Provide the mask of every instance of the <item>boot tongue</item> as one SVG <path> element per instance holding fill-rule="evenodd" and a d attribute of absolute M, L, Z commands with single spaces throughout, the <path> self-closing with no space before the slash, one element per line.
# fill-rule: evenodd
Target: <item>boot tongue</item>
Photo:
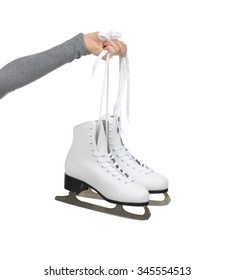
<path fill-rule="evenodd" d="M 119 128 L 118 126 L 118 122 L 117 117 L 111 117 L 110 134 L 112 136 L 112 140 L 115 146 L 120 146 L 122 145 Z"/>
<path fill-rule="evenodd" d="M 108 153 L 107 145 L 107 141 L 105 131 L 103 125 L 102 121 L 101 123 L 100 121 L 100 129 L 98 138 L 97 142 L 97 146 L 98 150 L 102 153 L 106 153 L 104 154 Z"/>
<path fill-rule="evenodd" d="M 113 116 L 112 117 L 109 113 L 107 119 L 109 123 L 109 134 L 110 142 L 113 142 L 115 146 L 122 146 L 121 138 L 119 132 L 117 117 Z M 105 115 L 101 117 L 102 122 L 105 127 L 106 118 L 106 115 Z M 106 131 L 104 127 L 104 129 L 104 134 Z"/>

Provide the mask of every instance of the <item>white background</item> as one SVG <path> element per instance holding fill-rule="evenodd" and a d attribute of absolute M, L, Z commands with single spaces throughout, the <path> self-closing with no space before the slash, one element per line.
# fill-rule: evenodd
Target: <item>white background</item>
<path fill-rule="evenodd" d="M 94 268 L 100 265 L 106 268 L 125 268 L 137 270 L 137 266 L 192 266 L 192 276 L 164 276 L 157 279 L 233 279 L 233 207 L 234 181 L 233 175 L 234 157 L 233 109 L 234 43 L 233 35 L 234 19 L 234 6 L 232 1 L 211 1 L 205 0 L 185 1 L 121 1 L 50 1 L 8 0 L 1 3 L 0 18 L 1 33 L 0 56 L 0 67 L 18 57 L 42 51 L 61 43 L 81 32 L 106 31 L 113 30 L 122 32 L 124 41 L 128 44 L 131 70 L 131 107 L 130 124 L 126 126 L 125 144 L 132 153 L 157 171 L 166 175 L 169 179 L 172 202 L 169 206 L 150 208 L 152 215 L 149 221 L 141 222 L 118 218 L 63 204 L 54 200 L 55 195 L 67 194 L 63 188 L 64 162 L 71 143 L 73 126 L 82 122 L 97 119 L 100 99 L 100 87 L 97 80 L 90 78 L 95 56 L 88 56 L 68 64 L 30 85 L 11 93 L 0 101 L 0 179 L 1 195 L 0 212 L 1 226 L 0 235 L 1 279 L 44 279 L 43 270 L 50 265 L 56 268 L 67 266 L 72 268 L 87 267 Z M 118 277 L 118 279 L 153 279 L 157 276 L 138 276 L 134 273 L 126 277 Z M 113 68 L 119 63 L 115 57 L 112 61 Z M 113 85 L 117 80 L 117 76 L 112 74 Z M 84 279 L 81 277 L 70 277 L 67 279 Z M 113 279 L 103 277 L 97 279 Z"/>

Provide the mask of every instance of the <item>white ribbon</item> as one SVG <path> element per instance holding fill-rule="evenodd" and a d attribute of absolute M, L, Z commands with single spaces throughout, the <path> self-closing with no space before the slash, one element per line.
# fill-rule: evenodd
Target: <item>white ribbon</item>
<path fill-rule="evenodd" d="M 119 77 L 118 94 L 117 99 L 114 106 L 113 114 L 116 118 L 117 116 L 119 132 L 121 131 L 121 109 L 123 97 L 126 91 L 126 107 L 127 119 L 129 120 L 130 93 L 130 79 L 129 60 L 127 54 L 126 57 L 119 57 Z M 96 70 L 97 66 L 102 58 L 106 55 L 106 63 L 102 88 L 102 92 L 101 99 L 99 114 L 97 130 L 96 139 L 98 139 L 99 129 L 104 96 L 106 91 L 106 124 L 107 140 L 108 138 L 108 124 L 109 90 L 109 58 L 110 58 L 108 50 L 103 50 L 98 56 L 94 64 L 93 69 L 93 75 Z M 121 33 L 117 32 L 111 31 L 109 33 L 105 33 L 101 32 L 98 35 L 99 39 L 103 41 L 113 40 L 117 39 L 121 37 Z"/>
<path fill-rule="evenodd" d="M 99 32 L 98 36 L 101 41 L 106 41 L 119 39 L 121 37 L 121 33 L 119 32 L 111 31 L 107 33 L 101 32 Z"/>
<path fill-rule="evenodd" d="M 100 105 L 98 122 L 97 126 L 96 135 L 96 142 L 98 139 L 100 129 L 101 113 L 102 111 L 103 101 L 105 93 L 106 91 L 106 126 L 107 124 L 108 116 L 109 98 L 109 62 L 110 56 L 108 51 L 107 50 L 103 50 L 99 55 L 93 67 L 93 74 L 91 75 L 94 75 L 94 73 L 100 60 L 106 55 L 106 63 L 105 68 L 103 81 L 102 88 L 101 101 Z"/>

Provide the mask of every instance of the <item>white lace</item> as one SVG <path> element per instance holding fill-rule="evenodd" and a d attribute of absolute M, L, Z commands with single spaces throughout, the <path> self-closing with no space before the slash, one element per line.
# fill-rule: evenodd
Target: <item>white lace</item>
<path fill-rule="evenodd" d="M 103 81 L 102 88 L 101 100 L 99 112 L 98 125 L 98 129 L 100 125 L 100 123 L 101 115 L 103 103 L 103 101 L 105 93 L 106 91 L 106 121 L 108 117 L 109 98 L 109 60 L 110 58 L 109 53 L 107 50 L 103 50 L 99 55 L 97 58 L 93 67 L 93 76 L 94 74 L 98 64 L 102 58 L 106 55 L 106 63 L 105 68 Z"/>
<path fill-rule="evenodd" d="M 136 160 L 131 153 L 127 150 L 126 150 L 124 146 L 118 146 L 114 148 L 113 151 L 116 152 L 117 156 L 122 162 L 126 162 L 127 166 L 131 166 L 134 170 L 138 170 L 140 173 L 145 172 L 143 173 L 148 174 L 152 172 L 152 169 L 147 167 L 146 165 Z"/>
<path fill-rule="evenodd" d="M 121 37 L 121 33 L 119 32 L 111 31 L 107 33 L 101 32 L 99 32 L 98 36 L 101 41 L 106 41 L 113 40 L 117 39 Z"/>
<path fill-rule="evenodd" d="M 120 57 L 119 60 L 119 78 L 118 95 L 117 99 L 115 103 L 114 108 L 113 115 L 120 119 L 121 115 L 121 110 L 122 100 L 125 93 L 126 92 L 126 107 L 127 118 L 129 121 L 129 117 L 130 97 L 130 74 L 129 59 L 127 54 L 126 57 Z M 127 91 L 126 91 L 126 87 L 127 87 Z"/>
<path fill-rule="evenodd" d="M 118 95 L 114 107 L 113 115 L 116 116 L 119 120 L 118 124 L 121 131 L 121 125 L 120 121 L 122 100 L 127 87 L 126 102 L 126 106 L 127 118 L 129 119 L 130 94 L 130 79 L 129 60 L 127 54 L 126 57 L 119 57 L 119 78 Z M 102 109 L 104 96 L 106 91 L 106 125 L 108 121 L 109 93 L 109 58 L 110 58 L 108 50 L 103 50 L 99 55 L 96 60 L 93 67 L 93 74 L 94 74 L 99 63 L 102 58 L 106 55 L 106 62 L 103 81 L 101 99 L 100 105 L 98 123 L 97 134 L 98 136 L 100 126 L 101 116 Z M 117 39 L 121 37 L 121 33 L 112 31 L 108 33 L 99 33 L 99 39 L 103 41 L 114 39 Z"/>
<path fill-rule="evenodd" d="M 124 181 L 124 183 L 128 183 L 133 181 L 133 180 L 122 173 L 121 172 L 121 171 L 117 169 L 113 163 L 113 162 L 110 157 L 110 154 L 104 154 L 99 152 L 95 152 L 93 153 L 94 157 L 98 158 L 97 161 L 101 164 L 102 168 L 104 168 L 109 174 L 110 172 L 112 176 L 121 181 Z"/>
<path fill-rule="evenodd" d="M 122 130 L 121 121 L 121 110 L 123 98 L 126 92 L 126 111 L 127 119 L 129 120 L 130 94 L 130 74 L 129 59 L 127 55 L 124 57 L 119 57 L 119 79 L 118 92 L 117 99 L 114 106 L 113 114 L 117 121 L 117 127 L 120 139 Z M 93 75 L 99 63 L 102 58 L 106 55 L 106 62 L 103 81 L 101 100 L 99 114 L 97 129 L 97 138 L 99 133 L 102 109 L 104 96 L 106 91 L 106 128 L 108 123 L 109 91 L 109 53 L 107 50 L 103 50 L 99 55 L 96 60 L 93 67 Z M 147 174 L 151 173 L 152 169 L 149 168 L 144 164 L 135 159 L 131 154 L 131 153 L 126 150 L 124 146 L 118 146 L 113 149 L 117 154 L 118 157 L 129 166 L 138 171 Z M 107 172 L 113 172 L 114 176 L 120 176 L 121 180 L 126 180 L 127 177 L 122 174 L 119 170 L 114 167 L 113 163 L 110 158 L 105 156 L 99 153 L 95 155 L 102 159 L 98 161 L 102 163 L 103 168 L 107 168 Z M 108 33 L 99 33 L 99 39 L 103 41 L 121 38 L 121 33 L 112 31 Z M 109 136 L 107 132 L 107 142 L 108 144 Z M 109 128 L 105 131 L 109 132 Z"/>

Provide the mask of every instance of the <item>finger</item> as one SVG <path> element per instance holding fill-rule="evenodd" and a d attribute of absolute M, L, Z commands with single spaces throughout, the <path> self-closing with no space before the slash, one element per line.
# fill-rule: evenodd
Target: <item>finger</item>
<path fill-rule="evenodd" d="M 127 48 L 126 44 L 121 41 L 117 40 L 110 40 L 112 41 L 107 41 L 103 43 L 104 47 L 110 45 L 114 47 L 118 53 L 119 56 L 124 57 L 126 56 L 127 52 Z"/>
<path fill-rule="evenodd" d="M 104 43 L 104 47 L 107 46 L 105 47 L 111 46 L 114 50 L 115 48 L 115 54 L 113 55 L 118 55 L 119 54 L 121 50 L 119 46 L 116 42 L 116 40 L 111 40 L 109 41 Z"/>
<path fill-rule="evenodd" d="M 104 46 L 104 50 L 108 50 L 110 57 L 110 58 L 116 55 L 118 55 L 118 51 L 111 45 L 109 45 L 105 47 Z"/>
<path fill-rule="evenodd" d="M 115 42 L 118 46 L 120 50 L 119 52 L 119 56 L 124 57 L 126 56 L 127 52 L 127 45 L 121 41 L 116 40 Z"/>
<path fill-rule="evenodd" d="M 104 50 L 107 50 L 109 54 L 109 56 L 110 58 L 114 56 L 115 54 L 116 56 L 116 52 L 114 48 L 110 46 L 106 47 L 105 46 Z M 107 54 L 101 59 L 106 60 L 107 56 Z"/>

